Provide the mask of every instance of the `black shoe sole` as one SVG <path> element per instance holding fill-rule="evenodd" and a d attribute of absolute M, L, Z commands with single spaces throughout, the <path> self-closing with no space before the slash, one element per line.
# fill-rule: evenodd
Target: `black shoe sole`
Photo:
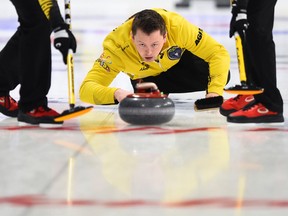
<path fill-rule="evenodd" d="M 263 116 L 254 118 L 249 118 L 241 116 L 234 117 L 228 116 L 227 118 L 227 122 L 236 123 L 282 123 L 284 122 L 284 118 L 283 115 L 280 114 L 278 115 Z"/>
<path fill-rule="evenodd" d="M 1 106 L 0 107 L 0 113 L 1 113 L 9 117 L 17 117 L 18 115 L 18 109 L 13 111 L 10 111 L 5 108 Z"/>
<path fill-rule="evenodd" d="M 234 109 L 230 110 L 224 110 L 220 105 L 219 111 L 221 115 L 226 116 L 226 117 L 232 113 L 238 111 Z"/>
<path fill-rule="evenodd" d="M 34 125 L 40 125 L 44 127 L 45 127 L 46 124 L 49 128 L 51 124 L 51 126 L 52 128 L 52 125 L 59 126 L 61 126 L 63 123 L 63 121 L 58 122 L 54 121 L 54 117 L 49 116 L 41 117 L 33 117 L 24 113 L 20 111 L 19 110 L 18 117 L 18 122 L 21 123 L 29 124 Z"/>

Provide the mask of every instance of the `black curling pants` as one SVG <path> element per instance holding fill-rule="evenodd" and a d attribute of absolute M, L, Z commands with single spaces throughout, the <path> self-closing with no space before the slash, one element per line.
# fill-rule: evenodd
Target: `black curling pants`
<path fill-rule="evenodd" d="M 43 12 L 39 4 L 38 0 L 11 0 L 16 10 L 18 16 L 19 26 L 17 30 L 7 43 L 0 53 L 0 96 L 8 95 L 10 91 L 20 84 L 20 93 L 19 108 L 24 112 L 29 111 L 40 105 L 47 105 L 47 95 L 50 88 L 51 80 L 51 44 L 50 39 L 51 29 L 49 21 Z"/>
<path fill-rule="evenodd" d="M 247 52 L 248 58 L 246 63 L 248 67 L 247 70 L 248 70 L 255 85 L 259 86 L 264 88 L 264 94 L 255 95 L 256 102 L 260 102 L 270 110 L 282 113 L 283 111 L 283 101 L 280 92 L 277 87 L 276 70 L 276 64 L 275 45 L 273 39 L 273 35 L 274 11 L 277 0 L 250 0 L 248 4 L 247 11 L 247 18 L 249 25 L 247 32 L 246 38 L 247 46 Z"/>
<path fill-rule="evenodd" d="M 162 73 L 157 76 L 152 76 L 140 79 L 144 82 L 151 82 L 155 83 L 158 87 L 160 91 L 166 94 L 173 93 L 182 93 L 202 91 L 206 91 L 208 87 L 210 81 L 209 66 L 207 62 L 186 50 L 183 54 L 179 62 L 165 72 Z M 133 88 L 135 90 L 135 85 L 140 81 L 136 80 L 131 80 Z M 227 84 L 230 78 L 230 71 L 227 82 Z"/>

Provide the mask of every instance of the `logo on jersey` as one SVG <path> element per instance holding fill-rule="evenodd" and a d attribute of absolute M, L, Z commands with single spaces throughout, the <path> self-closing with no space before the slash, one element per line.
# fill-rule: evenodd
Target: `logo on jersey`
<path fill-rule="evenodd" d="M 122 52 L 123 51 L 124 53 L 125 49 L 129 48 L 129 45 L 125 45 L 127 46 L 121 47 Z"/>
<path fill-rule="evenodd" d="M 151 67 L 149 65 L 144 62 L 140 63 L 144 66 L 139 70 L 142 71 L 147 70 Z"/>
<path fill-rule="evenodd" d="M 176 60 L 181 58 L 182 50 L 182 49 L 176 46 L 173 46 L 167 50 L 168 56 L 169 59 L 172 60 Z"/>
<path fill-rule="evenodd" d="M 200 28 L 198 29 L 199 31 L 198 32 L 197 39 L 195 41 L 196 47 L 198 45 L 202 38 L 203 32 L 204 31 Z"/>
<path fill-rule="evenodd" d="M 50 0 L 38 0 L 39 4 L 40 4 L 41 8 L 45 15 L 48 20 L 50 20 L 50 11 L 53 6 L 53 2 Z"/>
<path fill-rule="evenodd" d="M 98 62 L 102 68 L 103 67 L 107 72 L 110 72 L 110 67 L 108 65 L 110 64 L 111 66 L 112 62 L 113 61 L 108 61 L 110 57 L 111 56 L 106 56 L 105 58 L 103 53 L 100 57 L 101 58 L 99 58 L 95 61 Z"/>

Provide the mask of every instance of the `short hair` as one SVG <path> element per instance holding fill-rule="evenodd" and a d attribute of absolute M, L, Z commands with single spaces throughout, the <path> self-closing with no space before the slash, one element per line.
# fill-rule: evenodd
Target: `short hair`
<path fill-rule="evenodd" d="M 135 35 L 138 29 L 142 30 L 145 33 L 149 35 L 150 34 L 155 31 L 160 30 L 160 34 L 163 35 L 167 34 L 166 33 L 166 25 L 164 20 L 160 14 L 153 10 L 149 9 L 145 9 L 137 13 L 130 18 L 133 18 L 134 16 L 134 19 L 132 23 L 132 35 Z"/>

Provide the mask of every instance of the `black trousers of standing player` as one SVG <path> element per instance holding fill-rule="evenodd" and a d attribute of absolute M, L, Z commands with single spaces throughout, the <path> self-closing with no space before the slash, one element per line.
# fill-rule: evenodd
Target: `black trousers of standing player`
<path fill-rule="evenodd" d="M 246 36 L 247 50 L 248 58 L 245 63 L 247 64 L 248 68 L 247 68 L 255 85 L 259 86 L 264 88 L 264 94 L 255 95 L 255 101 L 260 102 L 270 110 L 282 113 L 283 111 L 283 101 L 280 92 L 277 87 L 276 70 L 276 64 L 275 45 L 273 39 L 273 32 L 272 34 L 274 19 L 274 11 L 277 0 L 250 0 L 248 4 L 247 11 L 247 18 L 249 25 Z"/>
<path fill-rule="evenodd" d="M 47 95 L 50 88 L 51 80 L 51 44 L 50 39 L 51 29 L 50 24 L 39 4 L 37 0 L 11 0 L 11 1 L 15 7 L 20 25 L 15 33 L 0 52 L 0 96 L 8 95 L 10 91 L 20 84 L 20 93 L 19 108 L 24 112 L 29 111 L 38 106 L 43 105 L 47 105 Z"/>
<path fill-rule="evenodd" d="M 182 93 L 202 91 L 206 91 L 210 80 L 209 67 L 208 63 L 186 50 L 183 54 L 179 62 L 175 65 L 166 71 L 157 76 L 152 76 L 140 79 L 144 82 L 154 82 L 158 87 L 160 91 L 166 94 L 173 93 Z M 140 80 L 132 80 L 132 85 L 135 91 L 135 86 Z M 229 74 L 227 84 L 230 78 L 230 72 Z"/>

